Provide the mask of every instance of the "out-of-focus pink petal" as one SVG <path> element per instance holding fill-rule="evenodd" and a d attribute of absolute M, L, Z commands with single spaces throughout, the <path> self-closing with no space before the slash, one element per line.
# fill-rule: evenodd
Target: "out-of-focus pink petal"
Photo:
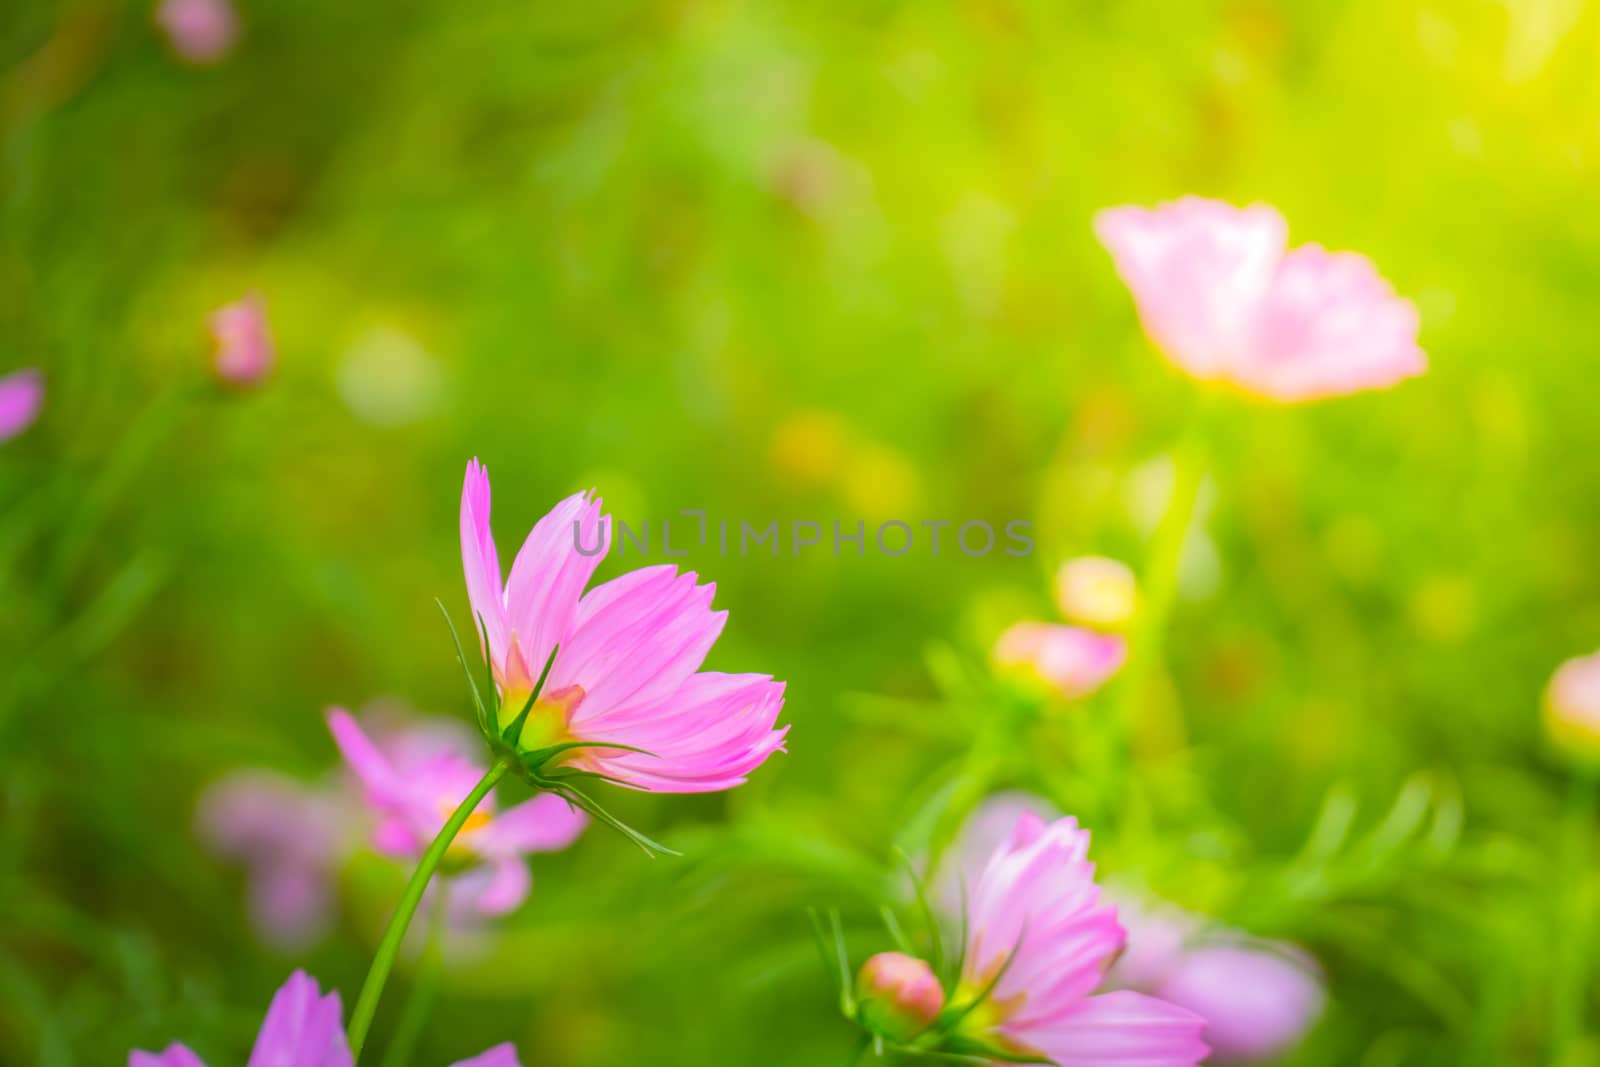
<path fill-rule="evenodd" d="M 460 1061 L 451 1067 L 521 1067 L 515 1047 L 510 1042 L 494 1047 L 477 1056 L 465 1061 Z"/>
<path fill-rule="evenodd" d="M 475 457 L 468 463 L 463 486 L 460 514 L 460 538 L 465 580 L 475 628 L 481 623 L 489 657 L 503 686 L 508 683 L 504 673 L 509 645 L 509 628 L 497 552 L 491 529 L 491 486 L 486 470 Z"/>
<path fill-rule="evenodd" d="M 468 919 L 499 916 L 514 910 L 526 900 L 531 888 L 532 878 L 526 863 L 519 855 L 497 857 L 449 880 L 449 904 L 451 913 Z"/>
<path fill-rule="evenodd" d="M 229 0 L 162 0 L 156 11 L 156 23 L 166 34 L 176 54 L 187 62 L 199 65 L 217 62 L 233 49 L 239 34 L 238 18 Z"/>
<path fill-rule="evenodd" d="M 1122 637 L 1073 626 L 1039 622 L 1022 622 L 1012 626 L 1002 633 L 995 645 L 992 656 L 995 665 L 1004 671 L 1023 675 L 1041 682 L 1066 699 L 1082 698 L 1100 687 L 1120 670 L 1126 660 L 1127 646 Z"/>
<path fill-rule="evenodd" d="M 977 886 L 985 868 L 999 847 L 1006 842 L 1022 816 L 1030 815 L 1047 823 L 1060 817 L 1061 813 L 1049 800 L 1026 792 L 1012 791 L 994 794 L 984 800 L 967 818 L 933 879 L 933 898 L 947 915 L 959 916 L 963 900 L 969 898 Z"/>
<path fill-rule="evenodd" d="M 343 1025 L 340 999 L 337 993 L 322 994 L 316 981 L 301 971 L 296 971 L 273 997 L 246 1067 L 353 1067 Z"/>
<path fill-rule="evenodd" d="M 43 375 L 36 369 L 26 368 L 0 378 L 0 442 L 6 441 L 27 429 L 36 419 L 43 405 L 44 397 Z"/>
<path fill-rule="evenodd" d="M 352 716 L 344 708 L 330 708 L 327 714 L 329 728 L 345 761 L 367 791 L 375 797 L 389 799 L 405 795 L 405 783 L 382 752 L 367 736 Z"/>
<path fill-rule="evenodd" d="M 1279 401 L 1301 401 L 1390 386 L 1426 371 L 1427 359 L 1417 343 L 1419 319 L 1415 306 L 1398 296 L 1367 257 L 1351 252 L 1330 252 L 1313 243 L 1293 250 L 1283 258 L 1267 291 L 1233 377 L 1242 386 Z"/>
<path fill-rule="evenodd" d="M 1126 932 L 1126 946 L 1107 978 L 1107 985 L 1151 993 L 1182 959 L 1187 945 L 1204 927 L 1204 920 L 1170 904 L 1120 893 L 1108 894 L 1116 906 L 1118 919 Z"/>
<path fill-rule="evenodd" d="M 1126 206 L 1103 211 L 1095 219 L 1096 234 L 1112 255 L 1117 271 L 1132 293 L 1146 332 L 1166 356 L 1196 378 L 1222 378 L 1249 338 L 1255 313 L 1286 247 L 1287 223 L 1276 210 L 1261 203 L 1244 208 L 1196 197 L 1188 197 L 1150 209 Z"/>
<path fill-rule="evenodd" d="M 552 691 L 576 684 L 585 693 L 571 725 L 578 728 L 624 706 L 650 704 L 670 694 L 698 668 L 722 631 L 727 612 L 710 610 L 715 585 L 699 585 L 693 572 L 678 575 L 672 566 L 655 566 L 631 572 L 595 588 L 583 597 L 568 641 L 559 651 L 546 688 Z"/>
<path fill-rule="evenodd" d="M 1204 1060 L 1209 1051 L 1201 1036 L 1204 1020 L 1190 1011 L 1154 998 L 1126 991 L 1088 997 L 1044 1026 L 1028 1031 L 1023 1041 L 1059 1063 L 1078 1067 L 1192 1067 Z"/>
<path fill-rule="evenodd" d="M 681 793 L 715 791 L 737 786 L 773 753 L 781 749 L 788 728 L 774 728 L 783 706 L 785 685 L 764 675 L 703 672 L 689 676 L 676 691 L 652 704 L 632 706 L 583 724 L 583 738 L 644 748 L 650 755 L 597 748 L 584 750 L 583 762 L 601 772 L 642 790 Z"/>
<path fill-rule="evenodd" d="M 332 913 L 331 872 L 323 869 L 272 868 L 263 871 L 252 879 L 249 890 L 251 915 L 264 938 L 274 944 L 285 947 L 302 947 L 311 943 L 327 929 Z"/>
<path fill-rule="evenodd" d="M 209 322 L 215 348 L 214 358 L 217 374 L 229 383 L 246 386 L 258 384 L 271 370 L 275 356 L 273 343 L 269 332 L 265 306 L 259 295 L 250 294 L 233 303 L 223 306 L 213 313 Z M 190 4 L 196 0 L 179 0 Z"/>
<path fill-rule="evenodd" d="M 174 1044 L 159 1053 L 136 1051 L 129 1054 L 128 1067 L 206 1067 L 197 1055 L 181 1044 Z"/>
<path fill-rule="evenodd" d="M 511 629 L 516 633 L 530 680 L 538 679 L 556 644 L 564 639 L 572 626 L 585 588 L 609 548 L 609 520 L 603 515 L 601 502 L 582 492 L 560 502 L 534 525 L 513 563 L 506 585 L 507 616 Z"/>
<path fill-rule="evenodd" d="M 475 843 L 487 853 L 511 854 L 533 852 L 558 851 L 571 845 L 581 834 L 588 824 L 588 816 L 555 794 L 542 793 L 501 813 L 478 836 Z"/>
<path fill-rule="evenodd" d="M 1102 904 L 1087 855 L 1090 836 L 1070 817 L 1047 824 L 1033 814 L 1023 814 L 1009 838 L 986 867 L 971 896 L 964 983 L 981 987 L 1004 966 L 1004 972 L 993 992 L 995 1002 L 1021 1004 L 1006 1020 L 1007 1032 L 1020 1032 L 1046 1023 L 1077 1004 L 1098 985 L 1125 938 L 1112 907 Z"/>
<path fill-rule="evenodd" d="M 1560 749 L 1583 760 L 1600 760 L 1600 651 L 1589 655 L 1568 660 L 1555 671 L 1547 688 L 1543 705 L 1543 717 L 1547 734 Z"/>
<path fill-rule="evenodd" d="M 1242 942 L 1205 945 L 1188 950 L 1155 991 L 1160 998 L 1190 1010 L 1205 1020 L 1205 1037 L 1214 1050 L 1218 1063 L 1253 1063 L 1277 1059 L 1298 1043 L 1320 1015 L 1324 1002 L 1324 988 L 1310 960 L 1285 946 L 1260 945 Z"/>

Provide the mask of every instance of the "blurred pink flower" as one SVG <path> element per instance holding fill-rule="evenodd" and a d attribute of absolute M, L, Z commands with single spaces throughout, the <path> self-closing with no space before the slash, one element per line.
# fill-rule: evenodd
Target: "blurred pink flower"
<path fill-rule="evenodd" d="M 219 308 L 210 316 L 209 325 L 215 347 L 215 369 L 219 376 L 232 384 L 246 386 L 258 384 L 271 370 L 274 360 L 274 349 L 268 326 L 265 306 L 259 295 L 249 294 L 237 301 Z"/>
<path fill-rule="evenodd" d="M 155 15 L 156 23 L 167 36 L 173 49 L 180 58 L 192 64 L 202 65 L 216 62 L 226 57 L 237 41 L 239 30 L 237 14 L 228 0 L 161 0 Z"/>
<path fill-rule="evenodd" d="M 42 374 L 37 369 L 25 368 L 0 378 L 0 442 L 4 442 L 26 430 L 36 419 L 42 407 L 44 398 L 44 386 Z"/>
<path fill-rule="evenodd" d="M 198 833 L 218 855 L 242 862 L 248 868 L 250 908 L 256 928 L 267 941 L 286 947 L 301 947 L 314 941 L 325 929 L 331 915 L 335 870 L 345 851 L 353 828 L 348 806 L 334 789 L 306 785 L 284 776 L 264 771 L 239 771 L 225 777 L 206 790 L 198 804 Z"/>
<path fill-rule="evenodd" d="M 564 499 L 532 528 L 503 583 L 490 527 L 490 484 L 486 470 L 475 459 L 467 466 L 459 524 L 467 589 L 501 694 L 502 728 L 520 713 L 548 661 L 548 678 L 524 726 L 520 745 L 528 750 L 574 741 L 619 744 L 646 750 L 649 755 L 602 748 L 573 749 L 560 759 L 639 789 L 667 792 L 711 792 L 739 785 L 781 745 L 788 728 L 774 728 L 783 703 L 784 685 L 764 675 L 698 671 L 721 631 L 727 614 L 709 609 L 715 588 L 669 566 L 645 567 L 583 592 L 608 549 L 610 521 L 587 492 Z"/>
<path fill-rule="evenodd" d="M 1197 379 L 1225 381 L 1277 401 L 1302 401 L 1385 387 L 1424 372 L 1427 358 L 1417 345 L 1418 315 L 1410 302 L 1398 297 L 1368 258 L 1351 252 L 1330 252 L 1315 243 L 1288 249 L 1287 224 L 1279 212 L 1261 203 L 1241 209 L 1216 200 L 1188 197 L 1150 209 L 1129 206 L 1104 210 L 1095 219 L 1096 234 L 1112 255 L 1118 272 L 1131 291 L 1147 334 L 1168 358 Z"/>
<path fill-rule="evenodd" d="M 1216 1063 L 1243 1064 L 1275 1060 L 1297 1045 L 1321 1013 L 1325 998 L 1323 984 L 1312 961 L 1290 946 L 1261 943 L 1242 938 L 1190 944 L 1151 992 L 1162 999 L 1189 1009 L 1205 1019 L 1204 1037 L 1213 1048 Z M 1130 941 L 1139 934 L 1130 927 Z"/>
<path fill-rule="evenodd" d="M 1072 626 L 1039 622 L 1022 622 L 1013 625 L 1001 634 L 991 656 L 996 667 L 1044 684 L 1066 699 L 1082 698 L 1100 687 L 1120 670 L 1126 660 L 1127 648 L 1123 638 Z"/>
<path fill-rule="evenodd" d="M 328 715 L 330 729 L 345 760 L 362 787 L 364 801 L 379 817 L 371 843 L 382 854 L 412 862 L 418 860 L 453 812 L 488 770 L 445 735 L 408 733 L 386 746 L 375 743 L 346 711 L 334 707 Z M 497 916 L 516 908 L 527 896 L 532 882 L 524 857 L 530 853 L 561 850 L 575 841 L 587 824 L 587 817 L 555 794 L 543 793 L 506 811 L 497 811 L 493 795 L 484 799 L 450 847 L 447 859 L 466 869 L 448 879 L 450 911 L 459 915 Z"/>
<path fill-rule="evenodd" d="M 1590 655 L 1569 660 L 1562 664 L 1552 676 L 1544 699 L 1544 722 L 1547 733 L 1554 743 L 1569 754 L 1588 760 L 1600 760 L 1600 651 Z"/>
<path fill-rule="evenodd" d="M 1187 1010 L 1139 993 L 1122 991 L 1093 995 L 1125 939 L 1113 908 L 1102 903 L 1087 856 L 1090 836 L 1068 817 L 1049 823 L 1032 814 L 1024 814 L 988 863 L 973 892 L 967 915 L 968 935 L 959 992 L 952 1000 L 959 1004 L 994 983 L 991 993 L 963 1022 L 963 1031 L 1017 1053 L 1039 1055 L 1076 1067 L 1105 1067 L 1136 1063 L 1146 1067 L 1190 1067 L 1208 1054 L 1200 1035 L 1204 1021 Z"/>
<path fill-rule="evenodd" d="M 315 979 L 296 970 L 274 996 L 258 1033 L 249 1061 L 250 1067 L 354 1067 L 344 1028 L 340 997 L 335 991 L 324 995 Z M 181 1044 L 173 1044 L 161 1053 L 131 1052 L 127 1067 L 206 1067 L 196 1054 Z M 467 1061 L 460 1061 L 452 1067 L 520 1067 L 515 1048 L 505 1043 Z"/>

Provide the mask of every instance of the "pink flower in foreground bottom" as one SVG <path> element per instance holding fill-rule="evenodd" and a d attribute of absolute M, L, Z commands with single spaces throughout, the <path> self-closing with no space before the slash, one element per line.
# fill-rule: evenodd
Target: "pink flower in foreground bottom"
<path fill-rule="evenodd" d="M 209 326 L 215 348 L 215 371 L 226 381 L 237 385 L 248 386 L 257 384 L 266 377 L 274 362 L 274 349 L 268 326 L 265 306 L 260 297 L 252 294 L 218 309 L 210 315 Z"/>
<path fill-rule="evenodd" d="M 1259 203 L 1243 209 L 1218 201 L 1189 197 L 1151 209 L 1119 206 L 1096 216 L 1095 231 L 1112 255 L 1118 272 L 1133 294 L 1146 333 L 1169 359 L 1197 379 L 1225 381 L 1278 401 L 1302 401 L 1391 386 L 1426 370 L 1426 357 L 1417 344 L 1418 316 L 1412 304 L 1398 296 L 1368 258 L 1352 252 L 1331 252 L 1316 244 L 1287 248 L 1287 223 L 1275 209 Z"/>
<path fill-rule="evenodd" d="M 219 61 L 231 51 L 238 37 L 238 16 L 228 0 L 162 0 L 156 11 L 156 23 L 166 34 L 174 50 L 181 59 L 194 64 L 207 64 Z"/>
<path fill-rule="evenodd" d="M 681 793 L 715 791 L 737 786 L 781 746 L 788 727 L 774 728 L 783 704 L 784 685 L 765 675 L 709 672 L 698 670 L 722 629 L 727 613 L 710 610 L 714 587 L 666 565 L 639 569 L 583 592 L 609 547 L 609 522 L 598 501 L 583 493 L 564 499 L 533 527 L 503 582 L 490 527 L 490 483 L 485 469 L 474 459 L 467 468 L 459 523 L 466 585 L 501 695 L 501 728 L 518 717 L 548 661 L 548 677 L 527 719 L 519 744 L 524 751 L 573 742 L 627 745 L 649 754 L 594 747 L 571 749 L 557 761 L 604 775 L 636 789 Z"/>
<path fill-rule="evenodd" d="M 0 377 L 0 442 L 6 441 L 27 429 L 36 419 L 43 405 L 44 385 L 41 373 L 37 369 L 28 368 Z"/>
<path fill-rule="evenodd" d="M 1073 699 L 1087 695 L 1100 687 L 1120 670 L 1126 660 L 1127 648 L 1123 638 L 1072 626 L 1039 622 L 1022 622 L 1009 627 L 997 641 L 992 654 L 996 667 L 1043 683 L 1064 698 Z"/>
<path fill-rule="evenodd" d="M 442 735 L 429 739 L 415 732 L 385 749 L 371 740 L 347 711 L 335 708 L 328 713 L 329 727 L 344 758 L 361 783 L 365 801 L 379 816 L 372 843 L 383 854 L 410 862 L 418 860 L 451 815 L 488 769 Z M 449 848 L 447 861 L 467 869 L 447 879 L 451 912 L 489 916 L 503 914 L 517 907 L 527 897 L 531 884 L 525 854 L 566 849 L 586 827 L 588 817 L 554 794 L 543 793 L 507 810 L 497 811 L 493 795 L 484 798 Z"/>
<path fill-rule="evenodd" d="M 1093 994 L 1125 940 L 1113 907 L 1102 903 L 1087 856 L 1090 836 L 1069 817 L 1050 823 L 1025 813 L 989 862 L 973 890 L 967 916 L 968 936 L 959 992 L 951 1001 L 962 1003 L 994 984 L 988 996 L 962 1023 L 962 1031 L 1017 1054 L 1041 1056 L 1070 1067 L 1193 1067 L 1209 1053 L 1200 1035 L 1205 1021 L 1191 1012 L 1153 997 L 1126 991 Z"/>
<path fill-rule="evenodd" d="M 354 1067 L 344 1030 L 340 997 L 335 991 L 324 995 L 315 979 L 297 970 L 275 994 L 263 1021 L 249 1059 L 250 1067 Z M 128 1067 L 206 1067 L 203 1061 L 185 1046 L 175 1043 L 160 1053 L 131 1052 Z M 505 1043 L 453 1067 L 520 1067 L 515 1048 Z"/>

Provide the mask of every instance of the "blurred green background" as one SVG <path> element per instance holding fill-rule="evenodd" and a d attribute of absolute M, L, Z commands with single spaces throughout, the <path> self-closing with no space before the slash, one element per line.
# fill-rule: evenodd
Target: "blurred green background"
<path fill-rule="evenodd" d="M 1596 1063 L 1589 1040 L 1549 1047 L 1558 959 L 1584 941 L 1594 872 L 1564 870 L 1558 842 L 1569 773 L 1541 747 L 1536 707 L 1551 668 L 1600 644 L 1600 429 L 1594 387 L 1600 320 L 1600 14 L 1581 0 L 1114 3 L 1043 0 L 527 4 L 245 0 L 234 55 L 204 70 L 177 63 L 143 4 L 8 0 L 0 14 L 0 370 L 42 365 L 50 391 L 42 422 L 0 452 L 0 1062 L 98 1065 L 182 1038 L 217 1064 L 242 1059 L 272 989 L 301 964 L 352 999 L 403 875 L 370 856 L 347 872 L 339 929 L 313 952 L 287 958 L 257 943 L 245 919 L 241 873 L 209 859 L 192 834 L 196 792 L 234 766 L 273 766 L 312 779 L 336 761 L 321 709 L 388 696 L 464 718 L 469 704 L 433 596 L 464 618 L 455 514 L 464 462 L 476 454 L 492 469 L 502 558 L 559 495 L 594 484 L 621 518 L 658 522 L 691 507 L 731 520 L 1032 519 L 1035 556 L 689 556 L 732 617 L 709 665 L 788 678 L 789 751 L 724 797 L 608 797 L 626 817 L 689 855 L 651 862 L 604 831 L 534 863 L 535 890 L 490 955 L 454 968 L 414 1062 L 434 1065 L 512 1038 L 529 1064 L 843 1063 L 855 1035 L 837 1013 L 803 913 L 807 904 L 845 908 L 856 958 L 888 945 L 872 914 L 897 885 L 891 848 L 995 786 L 1032 785 L 1090 820 L 1102 868 L 1262 934 L 1299 940 L 1328 968 L 1331 1007 L 1294 1064 Z M 1190 193 L 1279 205 L 1296 240 L 1364 250 L 1422 311 L 1431 374 L 1394 391 L 1296 409 L 1232 403 L 1217 421 L 1208 516 L 1166 644 L 1170 669 L 1135 731 L 1133 779 L 1061 754 L 1109 700 L 1002 730 L 982 667 L 995 632 L 1020 616 L 1051 617 L 1048 574 L 1060 559 L 1094 550 L 1139 563 L 1162 458 L 1186 423 L 1196 390 L 1152 353 L 1089 225 L 1097 208 Z M 280 364 L 259 390 L 234 395 L 212 382 L 204 316 L 250 289 L 266 299 Z M 409 979 L 392 983 L 373 1044 L 381 1052 Z"/>

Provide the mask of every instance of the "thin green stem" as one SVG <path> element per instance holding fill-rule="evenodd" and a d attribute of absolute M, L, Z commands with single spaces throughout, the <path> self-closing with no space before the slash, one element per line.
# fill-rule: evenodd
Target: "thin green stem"
<path fill-rule="evenodd" d="M 456 809 L 425 852 L 407 884 L 395 912 L 380 942 L 366 979 L 353 1009 L 348 1033 L 352 1059 L 358 1061 L 370 1029 L 382 991 L 391 971 L 405 934 L 432 877 L 442 861 L 449 847 L 476 807 L 509 770 L 509 764 L 502 760 L 495 763 Z"/>
<path fill-rule="evenodd" d="M 381 1067 L 407 1067 L 436 999 L 442 962 L 442 944 L 449 911 L 445 888 L 442 884 L 433 912 L 429 918 L 427 942 L 392 1037 L 381 1061 Z"/>
<path fill-rule="evenodd" d="M 1566 1063 L 1572 1044 L 1583 1036 L 1589 991 L 1588 956 L 1591 929 L 1589 884 L 1597 797 L 1600 793 L 1600 770 L 1584 766 L 1574 772 L 1565 815 L 1562 848 L 1562 886 L 1566 894 L 1568 907 L 1558 932 L 1551 1049 L 1553 1064 Z"/>
<path fill-rule="evenodd" d="M 1140 608 L 1129 638 L 1129 658 L 1122 675 L 1110 727 L 1115 733 L 1113 760 L 1119 776 L 1127 770 L 1129 738 L 1145 702 L 1150 679 L 1162 661 L 1164 640 L 1176 593 L 1187 534 L 1195 516 L 1207 463 L 1201 420 L 1197 418 L 1174 450 L 1172 483 L 1167 508 L 1153 534 L 1140 583 Z"/>

